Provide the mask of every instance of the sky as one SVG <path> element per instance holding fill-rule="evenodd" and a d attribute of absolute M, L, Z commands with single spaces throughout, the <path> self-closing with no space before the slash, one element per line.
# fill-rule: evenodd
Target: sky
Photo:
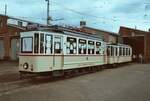
<path fill-rule="evenodd" d="M 53 24 L 58 24 L 62 25 L 66 24 L 72 26 L 79 26 L 79 23 L 81 20 L 86 21 L 86 25 L 94 28 L 106 30 L 114 32 L 118 32 L 120 26 L 124 26 L 138 29 L 147 31 L 150 27 L 150 0 L 50 0 L 50 16 L 52 17 L 53 21 L 50 22 Z M 44 0 L 0 0 L 0 14 L 4 14 L 5 5 L 7 5 L 7 15 L 27 20 L 34 21 L 32 22 L 46 23 L 47 6 L 47 2 Z"/>

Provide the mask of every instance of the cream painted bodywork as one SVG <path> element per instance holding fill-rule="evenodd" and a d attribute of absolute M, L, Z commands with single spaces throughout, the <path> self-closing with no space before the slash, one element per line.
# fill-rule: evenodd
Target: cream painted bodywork
<path fill-rule="evenodd" d="M 127 62 L 131 62 L 132 61 L 132 57 L 130 56 L 109 56 L 107 62 L 109 64 L 120 63 Z"/>
<path fill-rule="evenodd" d="M 76 55 L 78 56 L 64 55 L 66 56 L 60 55 L 44 56 L 35 56 L 31 55 L 33 56 L 20 56 L 19 65 L 20 63 L 19 67 L 19 71 L 34 72 L 47 72 L 51 71 L 60 70 L 72 69 L 86 67 L 101 65 L 107 64 L 106 63 L 105 59 L 104 61 L 104 56 L 100 55 L 90 55 L 92 56 L 86 55 Z M 24 63 L 28 63 L 29 64 L 29 68 L 28 69 L 24 69 L 23 66 Z M 31 70 L 33 64 L 33 71 L 31 71 Z"/>

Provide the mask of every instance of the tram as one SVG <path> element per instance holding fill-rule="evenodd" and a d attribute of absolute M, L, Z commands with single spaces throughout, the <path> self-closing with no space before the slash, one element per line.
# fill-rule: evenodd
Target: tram
<path fill-rule="evenodd" d="M 119 45 L 114 45 L 108 44 L 100 39 L 100 37 L 96 35 L 91 35 L 84 33 L 77 32 L 63 31 L 57 32 L 53 31 L 41 30 L 34 31 L 22 32 L 20 34 L 20 42 L 21 44 L 19 58 L 19 71 L 21 74 L 26 73 L 37 73 L 35 74 L 41 73 L 45 73 L 58 71 L 63 72 L 69 70 L 76 70 L 84 68 L 90 70 L 96 67 L 97 68 L 104 65 L 118 63 L 129 62 L 133 59 L 131 59 L 132 53 L 132 48 L 129 46 L 121 44 Z"/>

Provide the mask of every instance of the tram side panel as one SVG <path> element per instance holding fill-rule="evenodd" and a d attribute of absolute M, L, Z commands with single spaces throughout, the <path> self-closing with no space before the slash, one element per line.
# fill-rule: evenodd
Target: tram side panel
<path fill-rule="evenodd" d="M 64 56 L 64 65 L 63 69 L 72 69 L 77 68 L 88 67 L 93 66 L 104 65 L 105 64 L 104 57 L 105 56 L 95 55 L 96 56 L 92 55 L 91 56 L 89 55 L 83 55 L 75 56 L 67 55 L 69 56 Z"/>
<path fill-rule="evenodd" d="M 19 58 L 19 71 L 34 72 L 46 72 L 54 70 L 53 69 L 53 57 L 51 56 L 36 56 L 33 55 L 29 56 L 19 56 L 20 60 Z"/>

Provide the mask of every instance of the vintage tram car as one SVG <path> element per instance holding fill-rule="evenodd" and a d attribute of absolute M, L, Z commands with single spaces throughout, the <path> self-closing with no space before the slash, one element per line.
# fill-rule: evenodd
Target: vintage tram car
<path fill-rule="evenodd" d="M 103 66 L 109 64 L 115 64 L 119 63 L 130 62 L 131 60 L 132 52 L 132 48 L 129 46 L 121 44 L 117 45 L 114 45 L 108 44 L 101 40 L 99 36 L 95 35 L 91 35 L 84 33 L 79 32 L 63 31 L 50 31 L 43 30 L 39 31 L 34 31 L 22 32 L 20 35 L 20 40 L 21 44 L 19 58 L 19 70 L 21 74 L 26 73 L 37 73 L 35 74 L 60 71 L 61 73 L 68 70 L 75 70 L 83 68 L 87 69 L 96 68 L 100 68 L 100 66 Z"/>

